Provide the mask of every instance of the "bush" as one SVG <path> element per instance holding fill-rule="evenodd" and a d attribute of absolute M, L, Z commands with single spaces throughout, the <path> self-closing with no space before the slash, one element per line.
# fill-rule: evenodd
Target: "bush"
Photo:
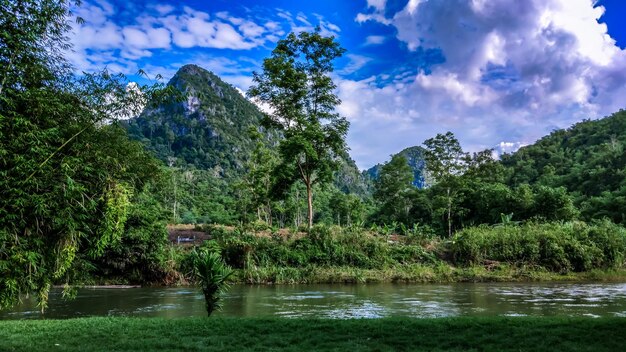
<path fill-rule="evenodd" d="M 511 225 L 490 227 L 486 226 L 467 228 L 457 233 L 450 244 L 450 251 L 455 262 L 463 264 L 480 264 L 488 260 L 499 261 L 522 265 L 540 266 L 553 271 L 563 272 L 574 271 L 578 272 L 601 268 L 618 268 L 623 266 L 626 252 L 626 230 L 622 227 L 607 221 L 602 221 L 589 224 L 581 222 L 551 223 L 529 223 L 521 225 Z"/>
<path fill-rule="evenodd" d="M 235 230 L 227 234 L 222 233 L 214 238 L 221 249 L 222 254 L 227 264 L 239 269 L 248 269 L 252 267 L 303 267 L 311 265 L 326 267 L 333 266 L 345 266 L 366 269 L 376 269 L 392 266 L 396 264 L 419 263 L 430 263 L 436 261 L 435 256 L 418 245 L 407 245 L 399 243 L 388 243 L 386 238 L 368 233 L 361 228 L 351 227 L 343 228 L 335 226 L 314 226 L 307 235 L 299 236 L 285 236 L 274 234 L 268 237 L 264 237 L 253 235 L 244 231 Z"/>
<path fill-rule="evenodd" d="M 208 317 L 216 310 L 220 308 L 220 303 L 221 297 L 229 287 L 229 279 L 233 274 L 231 268 L 225 265 L 219 253 L 214 251 L 207 247 L 203 247 L 194 250 L 190 255 L 193 268 L 193 274 L 197 281 L 200 285 L 205 298 L 205 305 Z"/>

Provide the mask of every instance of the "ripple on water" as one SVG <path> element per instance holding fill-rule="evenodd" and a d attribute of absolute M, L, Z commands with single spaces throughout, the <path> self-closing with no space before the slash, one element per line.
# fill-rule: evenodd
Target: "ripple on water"
<path fill-rule="evenodd" d="M 502 316 L 513 317 L 522 317 L 527 316 L 529 315 L 521 313 L 513 312 L 508 312 L 503 314 L 502 315 Z"/>
<path fill-rule="evenodd" d="M 178 304 L 157 304 L 155 305 L 151 305 L 143 307 L 136 308 L 134 311 L 140 313 L 145 313 L 156 312 L 164 310 L 171 310 L 179 308 L 181 306 Z"/>
<path fill-rule="evenodd" d="M 282 300 L 289 301 L 293 300 L 298 301 L 310 299 L 322 299 L 326 297 L 322 295 L 288 295 L 290 296 L 286 296 L 276 297 L 277 300 Z"/>
<path fill-rule="evenodd" d="M 350 306 L 338 309 L 331 309 L 325 312 L 324 311 L 324 316 L 328 318 L 338 319 L 361 318 L 371 319 L 374 318 L 383 318 L 386 314 L 386 308 L 370 301 L 366 301 L 361 304 L 354 306 Z"/>

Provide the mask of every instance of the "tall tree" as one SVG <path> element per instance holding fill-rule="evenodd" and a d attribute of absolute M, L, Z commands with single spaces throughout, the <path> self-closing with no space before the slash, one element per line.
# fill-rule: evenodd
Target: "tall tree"
<path fill-rule="evenodd" d="M 395 154 L 390 161 L 381 167 L 379 178 L 375 182 L 374 199 L 378 201 L 380 205 L 379 210 L 379 218 L 384 222 L 397 221 L 406 222 L 411 207 L 410 196 L 414 188 L 412 184 L 413 178 L 413 172 L 408 164 L 405 156 L 401 154 Z"/>
<path fill-rule="evenodd" d="M 466 171 L 468 164 L 468 155 L 462 149 L 459 142 L 455 137 L 453 133 L 448 131 L 444 134 L 438 134 L 433 138 L 424 141 L 425 149 L 424 155 L 426 162 L 426 167 L 430 177 L 434 178 L 434 181 L 445 189 L 445 197 L 447 202 L 446 213 L 448 236 L 452 236 L 452 210 L 454 197 L 456 189 L 455 185 L 456 177 L 461 175 Z"/>
<path fill-rule="evenodd" d="M 274 173 L 277 179 L 274 195 L 283 195 L 295 181 L 300 180 L 306 185 L 308 209 L 308 226 L 312 227 L 313 217 L 312 191 L 315 184 L 332 181 L 333 172 L 338 166 L 337 158 L 346 150 L 345 137 L 349 127 L 347 120 L 335 112 L 335 108 L 340 102 L 334 91 L 336 87 L 330 76 L 333 70 L 333 60 L 340 57 L 345 51 L 333 37 L 323 37 L 318 27 L 314 32 L 291 33 L 286 39 L 280 40 L 269 58 L 264 59 L 262 73 L 254 73 L 254 85 L 248 92 L 249 96 L 269 105 L 272 111 L 267 117 L 266 121 L 268 125 L 279 130 L 284 137 L 279 146 L 279 152 L 282 159 Z"/>

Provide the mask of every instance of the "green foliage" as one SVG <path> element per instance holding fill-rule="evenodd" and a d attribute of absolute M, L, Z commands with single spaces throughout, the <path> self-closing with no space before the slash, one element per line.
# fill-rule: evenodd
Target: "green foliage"
<path fill-rule="evenodd" d="M 563 272 L 574 271 L 578 272 L 601 268 L 619 268 L 623 266 L 626 253 L 626 229 L 606 221 L 601 221 L 590 225 L 580 222 L 550 223 L 541 224 L 533 223 L 492 227 L 484 226 L 464 229 L 456 234 L 452 240 L 450 250 L 456 262 L 470 264 L 479 264 L 487 260 L 507 262 L 519 265 L 540 266 L 552 271 Z"/>
<path fill-rule="evenodd" d="M 434 137 L 424 141 L 425 148 L 424 155 L 429 176 L 432 177 L 435 183 L 445 182 L 450 178 L 454 176 L 463 174 L 467 170 L 467 165 L 466 161 L 468 156 L 462 149 L 459 142 L 451 131 L 444 134 L 438 134 Z"/>
<path fill-rule="evenodd" d="M 555 188 L 539 185 L 530 186 L 525 184 L 512 188 L 505 183 L 507 171 L 501 164 L 492 158 L 490 149 L 471 154 L 463 152 L 458 141 L 451 132 L 425 141 L 426 149 L 421 149 L 426 162 L 428 188 L 421 190 L 406 186 L 411 178 L 409 165 L 401 160 L 402 154 L 393 155 L 392 161 L 380 168 L 373 197 L 378 201 L 377 208 L 370 221 L 380 224 L 391 224 L 395 222 L 407 228 L 421 223 L 430 226 L 437 234 L 442 235 L 447 232 L 448 236 L 464 227 L 485 224 L 495 224 L 501 221 L 501 214 L 510 214 L 511 221 L 522 221 L 531 219 L 547 221 L 562 220 L 567 221 L 575 219 L 580 215 L 574 204 L 573 197 L 563 188 Z"/>
<path fill-rule="evenodd" d="M 626 219 L 623 211 L 626 197 L 626 178 L 624 174 L 626 167 L 626 155 L 623 151 L 626 140 L 626 111 L 622 110 L 610 116 L 596 121 L 588 120 L 578 123 L 567 129 L 555 131 L 532 145 L 522 148 L 516 153 L 503 156 L 502 163 L 509 169 L 510 175 L 508 182 L 511 185 L 520 185 L 525 183 L 536 184 L 554 188 L 563 187 L 574 196 L 574 204 L 580 208 L 582 218 L 586 220 L 607 217 L 617 223 L 623 223 Z"/>
<path fill-rule="evenodd" d="M 397 154 L 392 157 L 391 161 L 385 164 L 381 167 L 379 175 L 374 184 L 374 192 L 373 197 L 379 204 L 379 211 L 375 216 L 379 222 L 390 223 L 396 221 L 407 223 L 410 215 L 412 195 L 415 190 L 412 185 L 413 177 L 413 173 L 405 157 L 401 154 Z"/>
<path fill-rule="evenodd" d="M 218 244 L 227 263 L 237 269 L 277 267 L 300 267 L 319 266 L 323 267 L 340 266 L 369 269 L 378 269 L 393 265 L 409 263 L 433 263 L 437 261 L 433 254 L 428 252 L 418 245 L 397 243 L 389 243 L 386 237 L 371 234 L 358 227 L 330 227 L 317 225 L 312 228 L 307 236 L 300 234 L 295 234 L 287 236 L 276 234 L 267 237 L 239 231 L 231 232 L 220 230 L 210 232 Z"/>
<path fill-rule="evenodd" d="M 48 290 L 53 283 L 71 278 L 86 265 L 83 256 L 92 258 L 102 254 L 106 247 L 120 241 L 129 212 L 132 195 L 158 173 L 157 163 L 136 143 L 129 141 L 126 134 L 115 121 L 119 118 L 137 113 L 148 99 L 155 101 L 164 97 L 158 87 L 129 87 L 125 77 L 104 72 L 75 77 L 61 54 L 69 48 L 65 36 L 69 26 L 67 22 L 72 2 L 66 1 L 5 1 L 1 2 L 0 31 L 0 142 L 0 308 L 16 303 L 22 294 L 36 293 L 42 308 L 46 306 Z"/>
<path fill-rule="evenodd" d="M 197 281 L 199 282 L 205 298 L 205 306 L 209 317 L 215 310 L 220 309 L 220 300 L 222 295 L 228 290 L 229 286 L 228 280 L 232 276 L 233 272 L 223 261 L 219 253 L 211 250 L 209 247 L 195 248 L 191 255 L 193 270 L 193 274 Z"/>
<path fill-rule="evenodd" d="M 90 260 L 94 268 L 90 274 L 93 278 L 101 278 L 109 280 L 116 279 L 126 282 L 138 284 L 151 283 L 171 283 L 174 275 L 173 271 L 169 266 L 167 253 L 169 244 L 165 223 L 164 213 L 159 203 L 149 194 L 147 189 L 134 197 L 127 215 L 124 228 L 124 233 L 118 241 L 109 245 L 102 255 Z"/>
<path fill-rule="evenodd" d="M 533 186 L 523 185 L 512 189 L 503 183 L 489 183 L 470 180 L 462 186 L 457 197 L 459 201 L 459 206 L 463 211 L 456 226 L 466 225 L 495 224 L 501 222 L 502 214 L 508 214 L 511 220 L 522 221 L 532 219 L 544 221 L 568 221 L 576 219 L 579 213 L 573 204 L 573 200 L 564 188 L 553 188 L 542 186 Z"/>
<path fill-rule="evenodd" d="M 318 28 L 313 33 L 303 32 L 297 35 L 292 33 L 285 39 L 278 42 L 270 57 L 263 60 L 263 74 L 254 73 L 254 86 L 250 88 L 249 95 L 270 106 L 273 114 L 267 115 L 266 123 L 282 133 L 284 138 L 280 141 L 279 150 L 281 160 L 274 172 L 276 180 L 273 192 L 277 198 L 282 196 L 295 181 L 300 180 L 306 185 L 308 204 L 308 226 L 311 227 L 313 222 L 312 189 L 315 184 L 324 184 L 332 180 L 333 173 L 338 167 L 337 159 L 346 151 L 345 137 L 348 130 L 349 122 L 335 112 L 335 107 L 341 102 L 334 92 L 336 86 L 329 75 L 333 70 L 333 60 L 341 56 L 345 50 L 340 47 L 333 37 L 322 37 Z"/>

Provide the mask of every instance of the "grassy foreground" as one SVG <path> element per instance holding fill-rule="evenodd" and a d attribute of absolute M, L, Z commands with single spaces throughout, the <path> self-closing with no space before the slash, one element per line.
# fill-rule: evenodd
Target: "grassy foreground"
<path fill-rule="evenodd" d="M 20 321 L 0 321 L 0 351 L 152 351 L 156 350 L 175 351 L 253 351 L 268 350 L 293 351 L 464 351 L 626 351 L 626 318 L 514 318 L 494 317 L 490 318 L 389 319 L 357 320 L 244 319 L 238 318 L 214 319 L 184 319 L 90 318 L 66 320 Z"/>

